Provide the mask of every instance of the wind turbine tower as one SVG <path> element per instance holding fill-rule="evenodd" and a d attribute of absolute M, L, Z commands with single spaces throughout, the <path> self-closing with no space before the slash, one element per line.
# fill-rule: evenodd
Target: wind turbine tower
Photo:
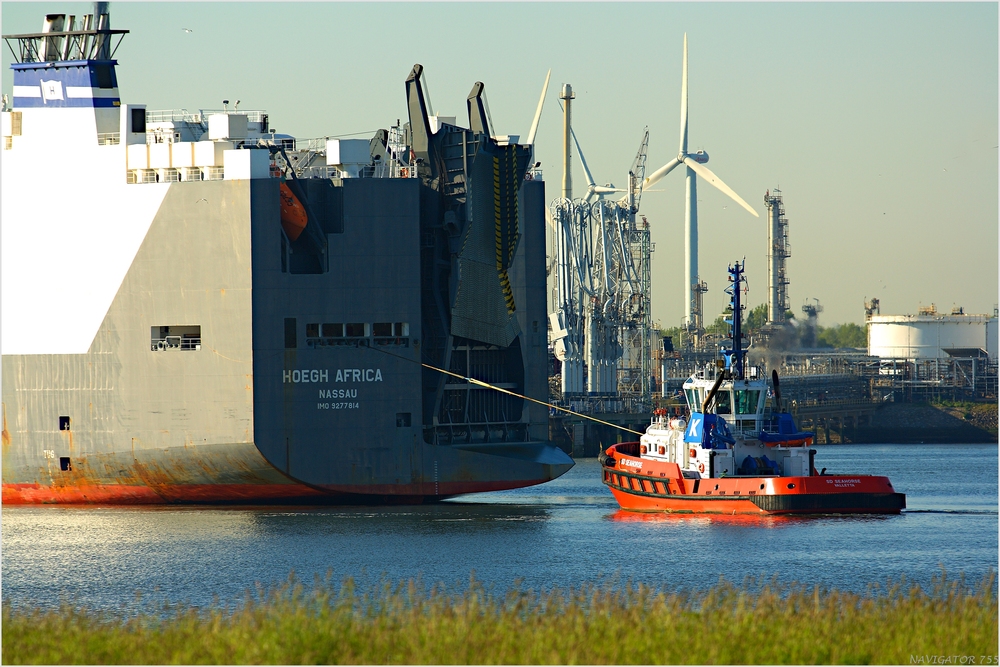
<path fill-rule="evenodd" d="M 731 198 L 756 217 L 758 213 L 704 165 L 710 160 L 706 151 L 690 153 L 688 149 L 688 57 L 687 36 L 685 32 L 682 66 L 681 110 L 680 129 L 680 144 L 677 157 L 647 177 L 643 184 L 643 189 L 648 189 L 682 163 L 686 168 L 685 225 L 685 275 L 684 300 L 686 311 L 683 324 L 697 333 L 701 325 L 698 304 L 706 287 L 704 282 L 699 279 L 698 260 L 697 176 L 699 176 Z"/>

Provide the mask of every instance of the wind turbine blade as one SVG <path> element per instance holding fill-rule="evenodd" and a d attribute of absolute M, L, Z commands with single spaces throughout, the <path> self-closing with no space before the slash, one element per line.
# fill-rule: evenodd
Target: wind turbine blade
<path fill-rule="evenodd" d="M 551 74 L 551 69 L 549 69 L 544 83 L 543 88 L 529 132 L 527 139 L 526 144 L 533 145 L 536 133 L 543 107 L 545 97 Z"/>
<path fill-rule="evenodd" d="M 675 159 L 665 165 L 654 172 L 643 181 L 642 190 L 645 191 L 664 177 L 671 171 L 681 163 L 676 157 Z"/>
<path fill-rule="evenodd" d="M 627 192 L 626 189 L 604 186 L 594 186 L 592 190 L 597 194 L 610 194 L 620 192 Z"/>
<path fill-rule="evenodd" d="M 708 168 L 689 157 L 685 157 L 684 164 L 695 172 L 700 177 L 727 195 L 755 216 L 759 218 L 759 214 L 727 185 L 723 182 Z"/>
<path fill-rule="evenodd" d="M 593 188 L 595 182 L 592 176 L 579 143 L 575 135 L 575 131 L 571 128 L 571 133 L 578 152 L 583 170 L 584 170 L 588 188 Z"/>
<path fill-rule="evenodd" d="M 681 114 L 680 115 L 680 141 L 679 154 L 687 154 L 688 136 L 688 57 L 687 36 L 685 32 L 682 66 Z"/>

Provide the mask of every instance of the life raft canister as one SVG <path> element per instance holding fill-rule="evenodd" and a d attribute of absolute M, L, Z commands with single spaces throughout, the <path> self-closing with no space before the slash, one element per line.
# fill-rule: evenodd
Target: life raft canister
<path fill-rule="evenodd" d="M 280 219 L 282 228 L 291 241 L 297 240 L 308 223 L 308 217 L 304 207 L 285 182 L 280 182 L 279 187 L 279 196 L 281 204 L 280 211 Z"/>

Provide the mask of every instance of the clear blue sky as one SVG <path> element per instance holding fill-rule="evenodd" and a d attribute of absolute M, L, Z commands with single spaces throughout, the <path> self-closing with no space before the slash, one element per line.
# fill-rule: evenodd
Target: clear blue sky
<path fill-rule="evenodd" d="M 242 100 L 241 108 L 268 110 L 274 127 L 302 138 L 373 131 L 406 116 L 403 82 L 415 61 L 425 65 L 435 111 L 464 120 L 466 96 L 476 80 L 484 81 L 496 132 L 526 135 L 546 71 L 552 67 L 552 81 L 536 144 L 536 158 L 543 163 L 550 197 L 557 195 L 561 176 L 561 119 L 555 97 L 561 84 L 569 81 L 577 92 L 573 123 L 597 182 L 623 184 L 645 124 L 650 127 L 649 172 L 670 160 L 677 152 L 682 39 L 689 34 L 690 147 L 710 152 L 710 168 L 762 214 L 757 220 L 704 182 L 700 183 L 701 276 L 709 283 L 705 316 L 710 320 L 724 308 L 725 265 L 746 255 L 751 306 L 766 301 L 764 190 L 781 186 L 790 223 L 790 297 L 796 313 L 807 298 L 823 303 L 822 324 L 862 322 L 864 297 L 879 296 L 883 314 L 915 313 L 919 305 L 964 306 L 967 312 L 991 312 L 998 300 L 998 8 L 997 3 L 517 3 L 232 3 L 111 3 L 113 27 L 130 30 L 117 54 L 122 101 L 147 104 L 150 109 L 221 107 L 221 99 Z M 653 316 L 665 326 L 677 325 L 682 315 L 683 175 L 678 169 L 642 198 L 642 210 L 654 228 Z M 90 3 L 2 3 L 3 33 L 37 32 L 46 12 L 88 13 Z M 4 47 L 3 91 L 11 91 L 10 52 Z M 577 162 L 573 176 L 579 195 L 583 179 Z"/>

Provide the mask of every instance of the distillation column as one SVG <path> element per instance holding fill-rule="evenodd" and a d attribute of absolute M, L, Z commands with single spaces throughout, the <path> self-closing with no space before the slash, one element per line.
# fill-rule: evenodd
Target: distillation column
<path fill-rule="evenodd" d="M 785 312 L 790 308 L 787 289 L 789 282 L 787 277 L 786 260 L 790 255 L 790 248 L 788 238 L 788 221 L 785 217 L 781 191 L 777 188 L 773 191 L 766 191 L 764 201 L 768 214 L 768 278 L 768 324 L 779 324 L 785 321 Z"/>

